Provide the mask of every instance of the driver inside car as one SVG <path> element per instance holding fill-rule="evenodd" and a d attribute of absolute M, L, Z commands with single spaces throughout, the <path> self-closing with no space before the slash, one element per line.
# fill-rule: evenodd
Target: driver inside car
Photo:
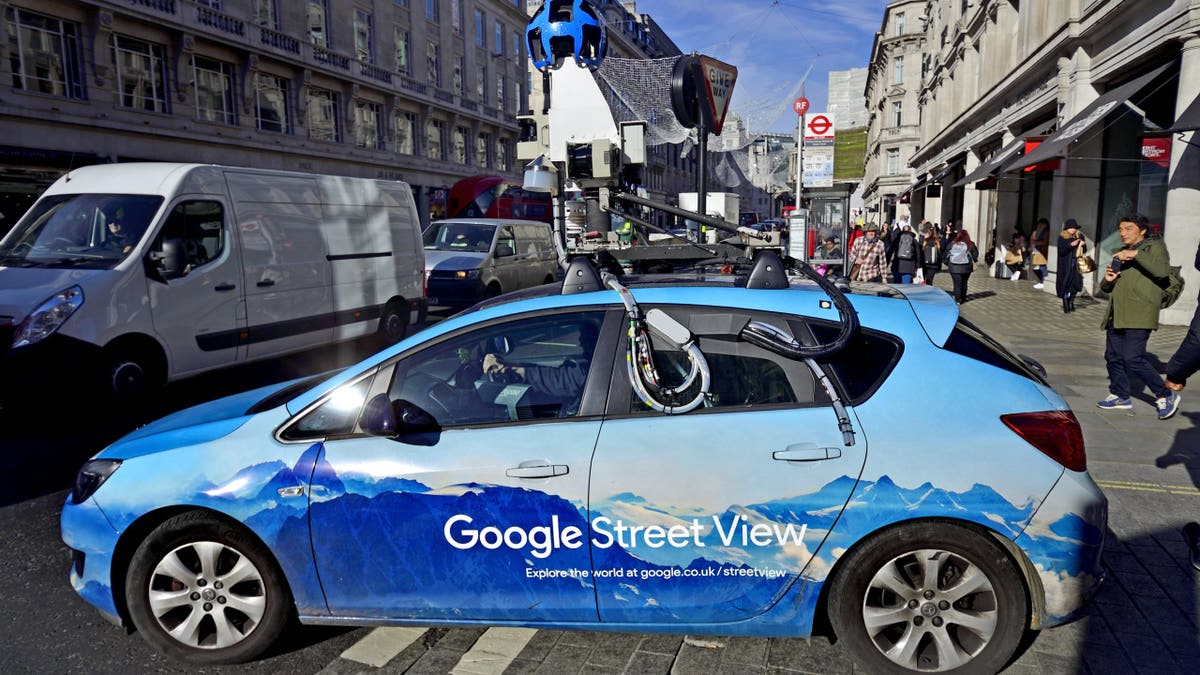
<path fill-rule="evenodd" d="M 490 375 L 499 375 L 529 384 L 533 390 L 554 397 L 569 400 L 574 400 L 581 396 L 589 369 L 589 363 L 597 341 L 598 333 L 597 327 L 590 322 L 579 323 L 579 343 L 583 357 L 579 359 L 566 359 L 558 366 L 519 365 L 506 363 L 502 357 L 494 353 L 487 353 L 482 361 L 483 373 Z"/>

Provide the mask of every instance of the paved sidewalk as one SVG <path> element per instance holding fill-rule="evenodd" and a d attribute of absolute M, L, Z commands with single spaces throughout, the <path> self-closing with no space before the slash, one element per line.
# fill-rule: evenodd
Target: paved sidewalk
<path fill-rule="evenodd" d="M 1101 411 L 1094 403 L 1108 394 L 1104 358 L 1104 332 L 1100 327 L 1107 303 L 1087 297 L 1077 298 L 1077 312 L 1064 314 L 1054 294 L 1033 289 L 1033 281 L 996 280 L 979 271 L 971 276 L 963 314 L 1013 351 L 1036 358 L 1047 369 L 1049 382 L 1068 402 L 1083 426 L 1089 470 L 1111 501 L 1105 559 L 1110 573 L 1087 619 L 1041 633 L 1031 647 L 1007 672 L 1021 673 L 1179 673 L 1200 671 L 1200 620 L 1200 577 L 1190 566 L 1180 528 L 1189 520 L 1200 520 L 1200 385 L 1185 388 L 1181 410 L 1172 420 L 1158 421 L 1152 394 L 1147 390 L 1136 396 L 1131 411 Z M 1152 333 L 1148 351 L 1163 364 L 1172 356 L 1187 328 L 1170 326 Z M 939 275 L 934 284 L 947 290 L 951 284 L 947 275 Z"/>

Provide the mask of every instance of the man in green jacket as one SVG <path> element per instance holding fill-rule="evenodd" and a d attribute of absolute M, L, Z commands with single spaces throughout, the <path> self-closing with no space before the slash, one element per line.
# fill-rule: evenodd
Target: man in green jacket
<path fill-rule="evenodd" d="M 1130 376 L 1135 376 L 1155 393 L 1158 418 L 1164 420 L 1174 415 L 1179 408 L 1180 396 L 1165 386 L 1157 372 L 1146 358 L 1146 348 L 1151 329 L 1156 331 L 1163 290 L 1159 283 L 1169 276 L 1169 254 L 1161 238 L 1148 238 L 1148 222 L 1143 216 L 1123 216 L 1118 225 L 1119 235 L 1124 246 L 1114 254 L 1113 262 L 1107 267 L 1100 289 L 1109 294 L 1109 302 L 1103 327 L 1107 330 L 1105 354 L 1110 394 L 1096 404 L 1103 409 L 1132 409 Z"/>

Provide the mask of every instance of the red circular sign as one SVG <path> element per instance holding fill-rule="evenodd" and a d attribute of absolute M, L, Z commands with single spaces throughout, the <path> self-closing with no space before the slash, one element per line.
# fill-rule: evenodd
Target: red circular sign
<path fill-rule="evenodd" d="M 817 115 L 810 120 L 807 125 L 808 128 L 813 134 L 818 136 L 823 135 L 831 129 L 832 124 L 829 118 L 824 115 Z"/>
<path fill-rule="evenodd" d="M 799 115 L 805 114 L 809 108 L 809 102 L 805 97 L 801 97 L 794 100 L 793 107 L 794 111 Z"/>

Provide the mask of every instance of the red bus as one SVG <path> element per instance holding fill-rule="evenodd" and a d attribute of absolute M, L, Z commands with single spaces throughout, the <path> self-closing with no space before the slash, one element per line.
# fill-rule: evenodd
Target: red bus
<path fill-rule="evenodd" d="M 522 219 L 540 221 L 553 224 L 553 209 L 550 194 L 524 190 L 519 182 L 504 177 L 484 175 L 462 179 L 453 185 L 448 196 L 446 218 L 476 217 Z"/>

